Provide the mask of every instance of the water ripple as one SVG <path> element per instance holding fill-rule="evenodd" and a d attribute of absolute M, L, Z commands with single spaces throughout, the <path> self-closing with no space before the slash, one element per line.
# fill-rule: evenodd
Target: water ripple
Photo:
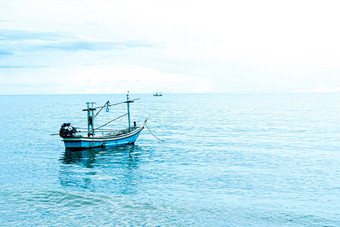
<path fill-rule="evenodd" d="M 86 101 L 106 102 L 108 97 L 113 101 L 123 99 L 123 95 L 75 95 L 27 96 L 0 96 L 0 102 L 9 108 L 2 116 L 0 136 L 0 222 L 2 226 L 110 226 L 114 225 L 133 226 L 145 225 L 150 226 L 205 226 L 213 224 L 219 226 L 340 226 L 340 206 L 339 162 L 340 158 L 340 99 L 339 95 L 323 94 L 230 95 L 165 95 L 159 99 L 149 95 L 141 95 L 141 101 L 134 104 L 131 109 L 135 120 L 140 122 L 149 116 L 148 125 L 156 135 L 166 142 L 156 141 L 146 130 L 141 133 L 136 145 L 116 148 L 101 148 L 74 152 L 66 151 L 59 137 L 53 137 L 49 134 L 56 132 L 63 122 L 71 122 L 75 125 L 84 126 L 85 115 L 81 110 Z M 125 112 L 125 107 L 118 107 L 107 114 Z M 127 124 L 123 121 L 116 124 Z"/>

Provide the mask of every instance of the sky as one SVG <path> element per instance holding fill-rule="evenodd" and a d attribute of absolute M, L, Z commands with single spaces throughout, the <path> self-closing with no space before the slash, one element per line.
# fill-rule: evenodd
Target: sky
<path fill-rule="evenodd" d="M 340 92 L 340 28 L 339 1 L 288 0 L 282 1 L 264 0 L 250 1 L 240 0 L 236 1 L 162 0 L 0 0 L 0 94 L 80 94 L 141 93 L 161 92 L 166 93 L 275 93 L 298 92 Z"/>

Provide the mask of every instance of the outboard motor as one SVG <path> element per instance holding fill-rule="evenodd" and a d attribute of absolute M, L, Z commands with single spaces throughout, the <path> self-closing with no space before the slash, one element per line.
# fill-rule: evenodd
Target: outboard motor
<path fill-rule="evenodd" d="M 60 137 L 70 137 L 76 134 L 77 130 L 72 125 L 71 127 L 71 123 L 63 123 L 60 129 L 59 133 Z"/>

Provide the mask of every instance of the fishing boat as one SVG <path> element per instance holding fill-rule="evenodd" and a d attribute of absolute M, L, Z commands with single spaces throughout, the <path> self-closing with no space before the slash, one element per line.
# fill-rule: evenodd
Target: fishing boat
<path fill-rule="evenodd" d="M 160 96 L 164 95 L 160 92 L 156 92 L 156 93 L 152 95 L 154 96 Z"/>
<path fill-rule="evenodd" d="M 108 100 L 103 106 L 94 107 L 95 102 L 87 102 L 87 108 L 82 110 L 87 112 L 87 131 L 82 131 L 78 128 L 71 126 L 71 123 L 63 123 L 59 131 L 59 135 L 63 140 L 66 149 L 83 149 L 99 147 L 115 146 L 119 146 L 131 144 L 134 144 L 146 124 L 147 118 L 141 125 L 137 125 L 135 120 L 131 126 L 130 119 L 130 104 L 139 99 L 129 99 L 129 94 L 126 95 L 127 100 L 123 102 L 111 104 Z M 111 120 L 103 125 L 95 128 L 94 122 L 99 113 L 105 108 L 108 113 L 111 106 L 127 103 L 127 113 L 120 116 Z M 127 115 L 128 119 L 128 127 L 123 129 L 119 130 L 104 129 L 104 127 L 116 120 L 125 116 Z M 87 135 L 80 135 L 83 133 L 87 133 Z M 95 135 L 97 134 L 102 134 L 99 136 Z"/>

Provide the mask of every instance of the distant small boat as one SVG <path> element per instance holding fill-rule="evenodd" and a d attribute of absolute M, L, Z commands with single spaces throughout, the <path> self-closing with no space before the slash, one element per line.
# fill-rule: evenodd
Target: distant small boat
<path fill-rule="evenodd" d="M 158 93 L 157 91 L 154 95 L 153 93 L 153 96 L 161 96 L 164 95 L 160 92 Z"/>
<path fill-rule="evenodd" d="M 130 104 L 139 99 L 130 100 L 127 93 L 127 100 L 123 102 L 112 104 L 108 101 L 102 106 L 97 107 L 93 107 L 94 102 L 87 102 L 87 109 L 82 110 L 87 112 L 87 120 L 88 124 L 87 131 L 81 131 L 77 128 L 71 126 L 71 123 L 66 123 L 62 124 L 59 132 L 59 136 L 63 138 L 63 140 L 66 149 L 82 149 L 98 147 L 115 146 L 119 146 L 131 144 L 134 144 L 138 137 L 141 131 L 143 130 L 147 120 L 147 118 L 144 123 L 138 126 L 134 120 L 132 127 L 130 121 Z M 116 118 L 111 120 L 100 127 L 94 128 L 94 120 L 101 111 L 106 107 L 106 112 L 109 112 L 109 107 L 116 105 L 122 104 L 127 103 L 127 110 L 128 112 Z M 128 128 L 117 130 L 103 129 L 103 127 L 120 118 L 127 115 L 128 117 Z M 82 133 L 87 133 L 87 136 L 77 135 Z M 96 133 L 101 133 L 101 136 L 96 136 Z M 99 109 L 96 113 L 94 112 Z"/>

